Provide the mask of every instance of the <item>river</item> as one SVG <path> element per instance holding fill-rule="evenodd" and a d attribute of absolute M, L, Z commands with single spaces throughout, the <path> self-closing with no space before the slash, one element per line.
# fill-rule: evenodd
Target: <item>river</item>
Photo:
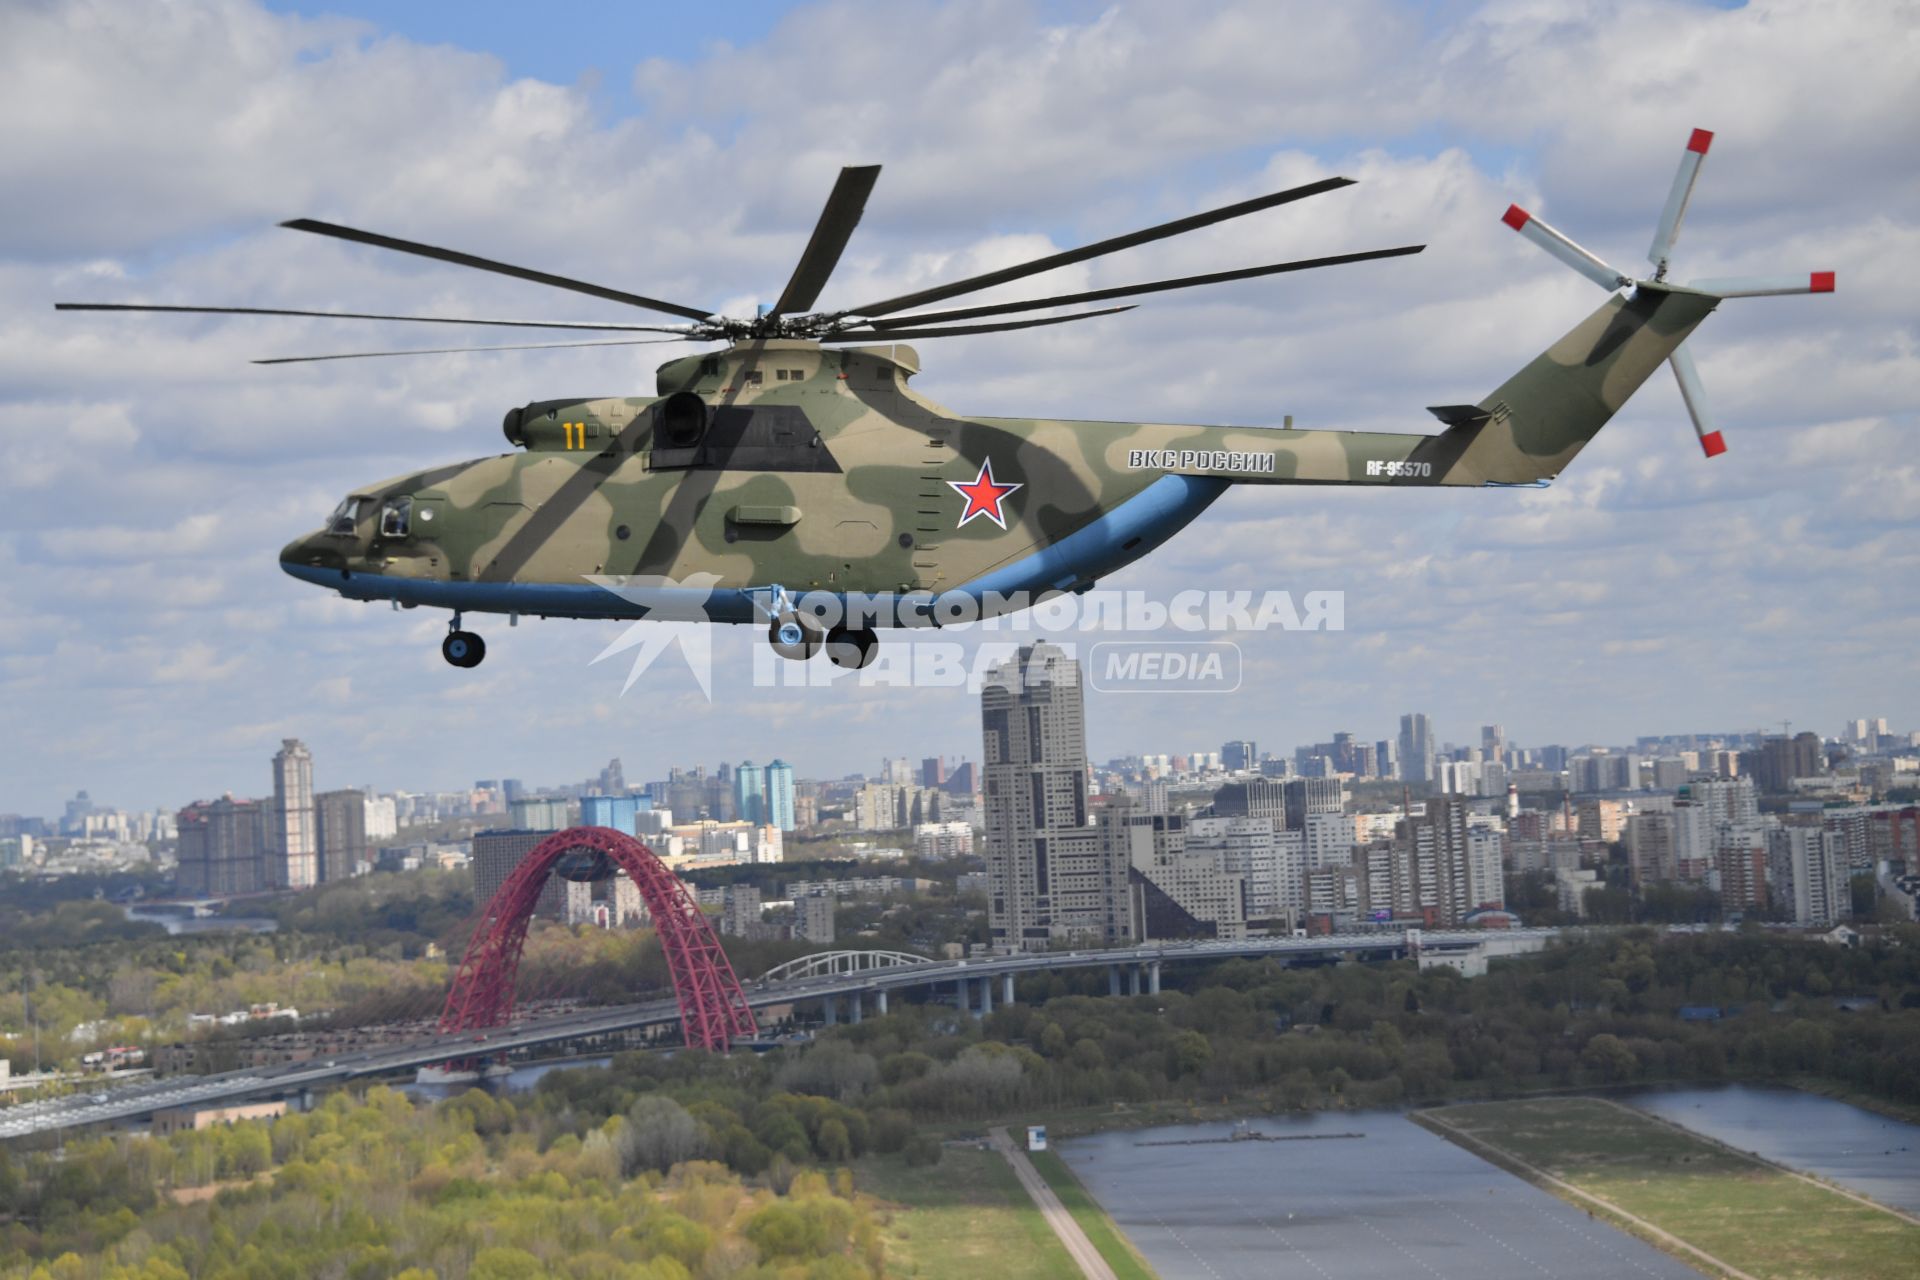
<path fill-rule="evenodd" d="M 1650 1089 L 1612 1096 L 1679 1125 L 1793 1169 L 1816 1175 L 1887 1205 L 1920 1215 L 1920 1126 L 1894 1120 L 1844 1102 L 1788 1088 L 1743 1084 L 1719 1086 Z"/>
<path fill-rule="evenodd" d="M 1272 1135 L 1315 1140 L 1148 1146 L 1144 1143 L 1227 1137 L 1233 1127 L 1222 1122 L 1063 1140 L 1056 1149 L 1164 1280 L 1263 1280 L 1280 1274 L 1324 1280 L 1403 1280 L 1410 1276 L 1473 1277 L 1477 1280 L 1535 1280 L 1543 1274 L 1575 1280 L 1612 1280 L 1621 1276 L 1676 1280 L 1698 1272 L 1633 1237 L 1427 1132 L 1397 1112 L 1344 1112 L 1256 1120 L 1250 1128 Z"/>
<path fill-rule="evenodd" d="M 173 909 L 127 905 L 122 908 L 127 920 L 161 925 L 171 935 L 225 932 L 241 932 L 262 933 L 277 931 L 277 921 L 270 918 L 211 916 L 199 917 Z"/>
<path fill-rule="evenodd" d="M 612 1059 L 608 1056 L 538 1061 L 517 1065 L 506 1075 L 489 1080 L 485 1086 L 489 1092 L 497 1094 L 524 1092 L 533 1089 L 544 1075 L 553 1070 L 610 1066 Z M 419 1098 L 435 1099 L 457 1096 L 477 1086 L 471 1082 L 444 1084 L 425 1084 L 415 1081 L 399 1086 L 400 1091 Z"/>

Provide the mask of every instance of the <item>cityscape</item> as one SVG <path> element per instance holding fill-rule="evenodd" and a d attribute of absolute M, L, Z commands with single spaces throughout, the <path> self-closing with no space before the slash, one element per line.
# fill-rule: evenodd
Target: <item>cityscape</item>
<path fill-rule="evenodd" d="M 1835 732 L 1692 734 L 1642 738 L 1629 746 L 1518 745 L 1487 723 L 1470 746 L 1441 740 L 1427 714 L 1403 714 L 1395 736 L 1364 741 L 1347 731 L 1284 751 L 1262 750 L 1256 739 L 1093 762 L 1086 755 L 1086 693 L 1078 663 L 1043 641 L 989 673 L 981 699 L 980 758 L 886 758 L 874 775 L 799 780 L 786 760 L 668 767 L 665 778 L 631 781 L 617 758 L 595 777 L 559 785 L 484 778 L 463 792 L 415 793 L 364 786 L 316 791 L 314 757 L 299 739 L 286 739 L 270 759 L 271 795 L 193 800 L 176 811 L 128 813 L 79 793 L 56 818 L 0 813 L 0 868 L 42 877 L 148 867 L 171 877 L 171 897 L 216 900 L 302 890 L 374 873 L 471 867 L 482 903 L 543 836 L 575 826 L 601 826 L 643 839 L 668 867 L 684 872 L 839 857 L 866 869 L 837 883 L 856 886 L 898 860 L 951 865 L 952 889 L 985 898 L 986 951 L 1031 951 L 1154 940 L 1341 933 L 1368 928 L 1510 927 L 1534 919 L 1776 924 L 1828 930 L 1856 920 L 1915 919 L 1911 866 L 1920 866 L 1920 732 L 1894 732 L 1883 717 L 1849 719 Z M 553 880 L 541 910 L 560 923 L 623 927 L 648 922 L 630 882 L 621 874 L 601 884 Z M 760 925 L 726 892 L 717 891 L 732 933 Z M 802 879 L 802 892 L 759 904 L 789 913 L 817 887 Z M 803 936 L 832 942 L 831 926 L 816 922 Z"/>
<path fill-rule="evenodd" d="M 1476 1151 L 1527 1152 L 1529 1091 L 1672 1081 L 1636 1107 L 1720 1107 L 1721 1095 L 1684 1082 L 1747 1078 L 1747 1063 L 1797 1062 L 1910 1096 L 1900 1041 L 1853 1037 L 1886 1001 L 1864 977 L 1906 962 L 1920 867 L 1920 735 L 1872 717 L 1814 730 L 1647 736 L 1628 744 L 1520 744 L 1487 722 L 1463 746 L 1413 710 L 1384 738 L 1344 731 L 1281 750 L 1253 738 L 1091 761 L 1086 730 L 1101 701 L 1068 651 L 1040 640 L 989 671 L 980 691 L 977 754 L 879 760 L 874 774 L 807 778 L 785 759 L 673 765 L 642 779 L 615 758 L 591 777 L 559 782 L 499 776 L 450 793 L 316 784 L 346 771 L 290 737 L 263 754 L 259 788 L 133 813 L 79 792 L 58 815 L 0 815 L 0 899 L 42 894 L 54 916 L 11 910 L 34 950 L 12 951 L 19 992 L 0 1007 L 0 1137 L 103 1123 L 115 1106 L 154 1141 L 205 1153 L 204 1172 L 167 1175 L 187 1196 L 273 1162 L 234 1145 L 303 1120 L 319 1086 L 369 1107 L 397 1086 L 435 1115 L 461 1097 L 539 1098 L 529 1081 L 634 1069 L 676 1092 L 621 1118 L 607 1169 L 641 1175 L 703 1150 L 748 1181 L 852 1159 L 866 1180 L 912 1198 L 904 1171 L 933 1164 L 962 1177 L 975 1158 L 1051 1169 L 1046 1122 L 1029 1126 L 1027 1148 L 933 1138 L 958 1116 L 1042 1115 L 1072 1136 L 1092 1116 L 1071 1175 L 1098 1192 L 1112 1231 L 1164 1248 L 1163 1213 L 1186 1193 L 1121 1171 L 1114 1099 L 1134 1098 L 1152 1145 L 1356 1139 L 1398 1151 L 1422 1128 L 1447 1140 L 1399 1157 L 1474 1185 Z M 746 983 L 758 1090 L 812 1090 L 839 1127 L 785 1140 L 769 1103 L 700 1111 L 698 1073 L 667 1086 L 687 1005 L 624 1004 L 677 971 L 657 887 L 586 847 L 591 833 L 640 843 L 677 880 Z M 482 1022 L 493 1065 L 442 1062 L 461 1036 L 449 1018 L 470 966 L 499 936 L 528 951 L 504 1018 Z M 1433 1040 L 1443 1008 L 1451 1044 L 1480 1020 L 1461 1001 L 1514 1000 L 1517 982 L 1565 986 L 1561 1008 L 1464 1055 Z M 1827 1144 L 1792 1157 L 1825 1168 L 1839 1142 L 1866 1141 L 1848 1103 L 1832 1102 Z M 1623 1122 L 1584 1094 L 1555 1103 L 1554 1121 L 1608 1134 Z M 61 933 L 115 959 L 105 981 L 70 972 Z M 524 908 L 503 907 L 530 864 L 565 848 Z M 1798 977 L 1772 980 L 1771 1016 L 1743 971 L 1789 958 Z M 1276 1011 L 1258 1031 L 1232 965 L 1259 981 Z M 1676 1139 L 1635 1119 L 1613 1137 L 1663 1152 Z M 1262 1096 L 1272 1129 L 1213 1119 Z M 1028 1055 L 1002 1086 L 990 1086 L 987 1050 Z M 900 1048 L 870 1057 L 837 1038 L 871 1029 Z M 1059 1246 L 1102 1262 L 1092 1236 L 1059 1222 Z M 1242 1055 L 1262 1043 L 1298 1068 L 1275 1077 Z M 1657 1159 L 1707 1159 L 1714 1127 Z M 1299 1232 L 1294 1243 L 1345 1257 L 1351 1243 Z M 1377 1174 L 1334 1158 L 1327 1176 L 1375 1181 Z M 1194 1087 L 1220 1092 L 1225 1112 L 1195 1111 Z M 1489 1208 L 1469 1198 L 1446 1209 L 1462 1224 Z M 1149 1003 L 1153 1029 L 1115 1020 Z M 1197 1013 L 1234 1007 L 1232 1033 Z M 1639 1264 L 1654 1275 L 1673 1261 L 1649 1249 Z M 1907 1183 L 1897 1178 L 1878 1192 L 1900 1206 Z M 1920 985 L 1888 1017 L 1920 1010 Z"/>

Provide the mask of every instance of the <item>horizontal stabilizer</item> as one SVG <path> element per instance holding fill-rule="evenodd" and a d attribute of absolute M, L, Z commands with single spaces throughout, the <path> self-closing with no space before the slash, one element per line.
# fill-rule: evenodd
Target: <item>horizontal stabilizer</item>
<path fill-rule="evenodd" d="M 1450 427 L 1461 426 L 1473 426 L 1487 421 L 1491 415 L 1490 411 L 1477 405 L 1444 405 L 1428 407 L 1428 412 L 1440 421 Z"/>

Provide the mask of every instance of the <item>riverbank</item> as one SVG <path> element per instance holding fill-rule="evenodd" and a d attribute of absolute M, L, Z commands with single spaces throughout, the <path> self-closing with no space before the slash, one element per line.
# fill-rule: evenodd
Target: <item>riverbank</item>
<path fill-rule="evenodd" d="M 1592 1097 L 1463 1104 L 1412 1112 L 1413 1121 L 1576 1205 L 1607 1215 L 1614 1223 L 1678 1257 L 1745 1280 L 1800 1280 L 1804 1277 L 1844 1275 L 1862 1280 L 1891 1280 L 1912 1275 L 1913 1258 L 1920 1249 L 1920 1222 L 1902 1213 L 1612 1100 Z"/>
<path fill-rule="evenodd" d="M 1045 1124 L 1054 1139 L 1090 1136 L 1112 1131 L 1249 1119 L 1264 1116 L 1280 1118 L 1383 1109 L 1377 1101 L 1336 1096 L 1319 1098 L 1318 1105 L 1294 1105 L 1283 1101 L 1270 1089 L 1252 1089 L 1222 1094 L 1218 1101 L 1167 1099 L 1086 1107 L 1036 1107 L 997 1120 L 948 1122 L 926 1125 L 927 1131 L 945 1138 L 983 1138 L 991 1123 Z M 1827 1097 L 1904 1123 L 1920 1124 L 1920 1108 L 1863 1092 L 1836 1080 L 1802 1075 L 1755 1075 L 1751 1076 L 1679 1077 L 1606 1084 L 1561 1085 L 1556 1083 L 1516 1089 L 1473 1088 L 1477 1081 L 1436 1096 L 1408 1100 L 1396 1109 L 1410 1111 L 1485 1102 L 1514 1102 L 1601 1097 L 1625 1098 L 1651 1089 L 1711 1089 L 1737 1085 L 1776 1087 Z"/>
<path fill-rule="evenodd" d="M 855 1187 L 872 1198 L 885 1244 L 888 1275 L 920 1280 L 1081 1280 L 1081 1273 L 1001 1154 L 981 1146 L 946 1147 L 937 1165 L 909 1165 L 902 1156 L 867 1156 L 852 1162 Z"/>

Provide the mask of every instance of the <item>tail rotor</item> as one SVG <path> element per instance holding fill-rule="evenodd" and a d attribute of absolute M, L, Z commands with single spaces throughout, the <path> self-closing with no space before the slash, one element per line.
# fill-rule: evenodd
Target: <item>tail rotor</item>
<path fill-rule="evenodd" d="M 1825 271 L 1782 276 L 1703 279 L 1679 286 L 1667 282 L 1672 249 L 1678 238 L 1703 163 L 1715 135 L 1706 129 L 1694 129 L 1686 146 L 1647 255 L 1655 270 L 1649 279 L 1635 279 L 1517 205 L 1510 206 L 1502 221 L 1535 245 L 1606 290 L 1652 288 L 1708 294 L 1720 299 L 1834 292 L 1835 272 Z M 1705 455 L 1710 458 L 1727 451 L 1723 436 L 1715 423 L 1698 370 L 1685 342 L 1673 350 L 1668 360 L 1678 382 L 1684 402 Z"/>

